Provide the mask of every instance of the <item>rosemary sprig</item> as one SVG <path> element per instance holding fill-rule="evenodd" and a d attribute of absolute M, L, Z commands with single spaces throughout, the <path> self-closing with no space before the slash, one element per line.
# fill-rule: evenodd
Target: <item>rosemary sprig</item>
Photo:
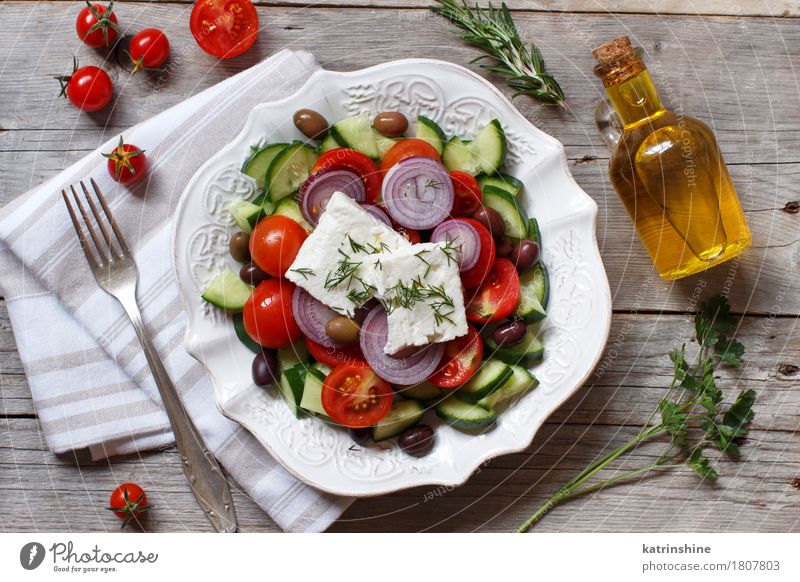
<path fill-rule="evenodd" d="M 493 64 L 481 64 L 484 68 L 507 76 L 507 84 L 516 91 L 513 96 L 529 95 L 549 105 L 562 105 L 565 101 L 564 93 L 558 83 L 546 70 L 544 60 L 538 48 L 531 42 L 529 46 L 521 39 L 505 2 L 497 10 L 490 3 L 488 9 L 481 8 L 477 5 L 472 9 L 467 5 L 466 0 L 435 0 L 440 5 L 430 7 L 433 12 L 451 21 L 465 31 L 459 35 L 462 40 L 481 49 L 486 54 L 474 59 L 473 63 L 487 58 L 494 60 Z"/>
<path fill-rule="evenodd" d="M 593 462 L 575 477 L 564 485 L 535 513 L 519 527 L 518 532 L 527 531 L 551 509 L 562 502 L 656 471 L 690 468 L 702 478 L 716 479 L 718 475 L 705 452 L 710 449 L 715 449 L 731 457 L 738 457 L 740 442 L 747 434 L 754 416 L 753 407 L 756 397 L 755 391 L 748 389 L 740 391 L 734 402 L 725 405 L 723 392 L 716 386 L 714 374 L 717 361 L 736 367 L 741 364 L 744 347 L 740 342 L 725 335 L 737 325 L 730 313 L 726 298 L 717 296 L 702 304 L 695 318 L 695 329 L 699 349 L 695 361 L 690 364 L 685 358 L 685 344 L 669 353 L 675 370 L 669 387 L 636 436 Z M 651 464 L 604 479 L 594 479 L 599 472 L 612 466 L 613 462 L 641 445 L 659 436 L 668 436 L 669 440 L 660 456 Z"/>

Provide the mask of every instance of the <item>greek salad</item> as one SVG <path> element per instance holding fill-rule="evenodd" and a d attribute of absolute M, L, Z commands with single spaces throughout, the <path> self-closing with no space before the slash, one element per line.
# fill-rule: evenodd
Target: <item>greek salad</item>
<path fill-rule="evenodd" d="M 537 219 L 528 217 L 519 197 L 524 184 L 502 172 L 507 142 L 500 121 L 492 120 L 473 137 L 448 136 L 432 119 L 419 115 L 411 132 L 407 116 L 397 111 L 351 116 L 330 125 L 317 111 L 302 109 L 293 116 L 303 140 L 254 146 L 241 171 L 256 182 L 257 196 L 232 203 L 230 211 L 239 229 L 230 239 L 230 254 L 242 265 L 238 274 L 226 269 L 214 278 L 202 296 L 209 303 L 229 311 L 237 337 L 255 353 L 251 373 L 256 386 L 277 388 L 296 417 L 314 416 L 347 428 L 358 445 L 397 437 L 402 450 L 419 457 L 434 446 L 435 430 L 421 421 L 429 410 L 451 426 L 466 430 L 492 426 L 501 411 L 539 384 L 528 368 L 543 358 L 544 349 L 537 335 L 539 322 L 545 318 L 549 292 L 548 273 L 540 258 L 541 239 Z"/>

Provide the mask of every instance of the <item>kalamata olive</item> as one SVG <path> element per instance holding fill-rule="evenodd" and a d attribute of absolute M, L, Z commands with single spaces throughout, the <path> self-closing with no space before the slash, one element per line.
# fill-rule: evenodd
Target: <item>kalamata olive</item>
<path fill-rule="evenodd" d="M 498 347 L 515 345 L 520 343 L 524 339 L 527 332 L 527 328 L 524 322 L 520 320 L 513 320 L 501 324 L 492 332 L 492 340 Z"/>
<path fill-rule="evenodd" d="M 356 444 L 360 445 L 364 445 L 370 440 L 372 436 L 371 429 L 367 427 L 368 428 L 350 428 L 348 431 L 350 437 Z"/>
<path fill-rule="evenodd" d="M 485 206 L 481 206 L 481 208 L 474 213 L 473 218 L 487 228 L 493 237 L 498 238 L 504 235 L 505 231 L 505 225 L 499 213 L 490 207 Z"/>
<path fill-rule="evenodd" d="M 340 343 L 347 344 L 356 343 L 359 339 L 360 327 L 358 323 L 353 320 L 343 316 L 337 316 L 330 319 L 325 326 L 325 331 L 329 338 L 335 342 Z"/>
<path fill-rule="evenodd" d="M 399 112 L 393 111 L 386 111 L 378 114 L 373 121 L 373 127 L 380 133 L 385 136 L 392 138 L 402 136 L 406 131 L 408 127 L 408 121 L 405 115 Z"/>
<path fill-rule="evenodd" d="M 535 241 L 525 240 L 521 240 L 519 244 L 514 248 L 509 258 L 516 267 L 517 271 L 522 272 L 526 271 L 535 266 L 539 259 L 540 251 L 540 247 Z"/>
<path fill-rule="evenodd" d="M 294 113 L 293 120 L 295 125 L 303 134 L 312 139 L 324 139 L 328 131 L 328 121 L 319 113 L 310 109 L 301 109 Z"/>
<path fill-rule="evenodd" d="M 266 350 L 261 353 L 257 354 L 253 360 L 251 369 L 253 381 L 257 386 L 264 387 L 274 384 L 277 384 L 278 380 L 276 354 L 270 350 Z"/>
<path fill-rule="evenodd" d="M 230 254 L 237 262 L 244 263 L 250 260 L 249 243 L 249 235 L 241 231 L 234 234 L 231 238 L 229 244 Z"/>
<path fill-rule="evenodd" d="M 399 436 L 398 442 L 403 451 L 410 455 L 420 457 L 428 454 L 433 447 L 435 440 L 435 435 L 433 430 L 429 425 L 420 424 L 405 429 Z"/>
<path fill-rule="evenodd" d="M 507 236 L 504 235 L 496 239 L 496 256 L 503 258 L 508 258 L 511 254 L 514 249 L 514 245 L 512 240 Z"/>
<path fill-rule="evenodd" d="M 239 271 L 240 278 L 245 282 L 251 285 L 257 286 L 262 282 L 270 278 L 270 276 L 258 267 L 255 263 L 251 261 L 244 264 Z"/>

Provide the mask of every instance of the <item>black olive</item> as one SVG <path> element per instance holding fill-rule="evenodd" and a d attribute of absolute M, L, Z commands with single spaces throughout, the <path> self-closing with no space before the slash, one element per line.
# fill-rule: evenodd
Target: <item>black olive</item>
<path fill-rule="evenodd" d="M 377 114 L 373 121 L 373 128 L 385 136 L 393 138 L 401 136 L 405 133 L 408 127 L 408 121 L 405 115 L 399 112 L 393 111 L 388 111 Z"/>
<path fill-rule="evenodd" d="M 505 231 L 505 225 L 501 216 L 496 210 L 486 206 L 483 206 L 474 213 L 473 218 L 489 230 L 490 234 L 495 238 L 498 238 L 504 235 Z"/>
<path fill-rule="evenodd" d="M 496 256 L 503 258 L 508 258 L 512 253 L 514 249 L 514 245 L 512 240 L 507 236 L 503 235 L 496 240 Z"/>
<path fill-rule="evenodd" d="M 407 454 L 418 457 L 423 456 L 429 453 L 433 447 L 435 440 L 435 435 L 433 429 L 427 425 L 421 424 L 405 429 L 400 435 L 398 441 L 399 445 Z"/>
<path fill-rule="evenodd" d="M 249 235 L 240 231 L 231 236 L 229 247 L 231 256 L 238 262 L 244 263 L 250 260 L 249 242 Z"/>
<path fill-rule="evenodd" d="M 512 251 L 509 258 L 519 272 L 524 272 L 535 266 L 539 259 L 540 251 L 540 247 L 536 242 L 528 240 L 521 240 L 519 244 Z"/>
<path fill-rule="evenodd" d="M 370 428 L 350 428 L 348 431 L 349 435 L 353 441 L 357 444 L 362 446 L 368 442 L 372 437 L 372 433 Z"/>
<path fill-rule="evenodd" d="M 270 350 L 266 350 L 261 353 L 257 354 L 253 360 L 251 369 L 253 381 L 257 386 L 264 387 L 269 386 L 278 382 L 277 367 L 277 361 L 275 353 Z"/>
<path fill-rule="evenodd" d="M 328 122 L 322 115 L 315 111 L 310 109 L 301 109 L 294 113 L 293 120 L 294 124 L 303 134 L 312 139 L 322 139 L 327 135 L 328 129 Z"/>
<path fill-rule="evenodd" d="M 513 320 L 501 324 L 496 328 L 492 334 L 492 340 L 498 347 L 515 345 L 520 343 L 525 337 L 527 332 L 527 328 L 524 322 L 520 320 Z"/>
<path fill-rule="evenodd" d="M 264 281 L 268 280 L 270 276 L 262 270 L 253 262 L 248 262 L 241 267 L 239 274 L 240 278 L 245 282 L 252 285 L 257 286 Z"/>

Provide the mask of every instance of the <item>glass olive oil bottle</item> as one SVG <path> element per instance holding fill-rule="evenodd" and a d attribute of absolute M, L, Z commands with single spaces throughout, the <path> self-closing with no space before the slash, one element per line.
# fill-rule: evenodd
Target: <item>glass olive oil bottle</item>
<path fill-rule="evenodd" d="M 592 50 L 597 63 L 595 74 L 602 79 L 611 104 L 622 125 L 621 133 L 597 123 L 612 149 L 609 175 L 660 275 L 666 279 L 677 279 L 702 271 L 734 257 L 751 245 L 751 236 L 740 203 L 714 136 L 709 127 L 699 120 L 666 110 L 647 70 L 626 35 Z"/>

